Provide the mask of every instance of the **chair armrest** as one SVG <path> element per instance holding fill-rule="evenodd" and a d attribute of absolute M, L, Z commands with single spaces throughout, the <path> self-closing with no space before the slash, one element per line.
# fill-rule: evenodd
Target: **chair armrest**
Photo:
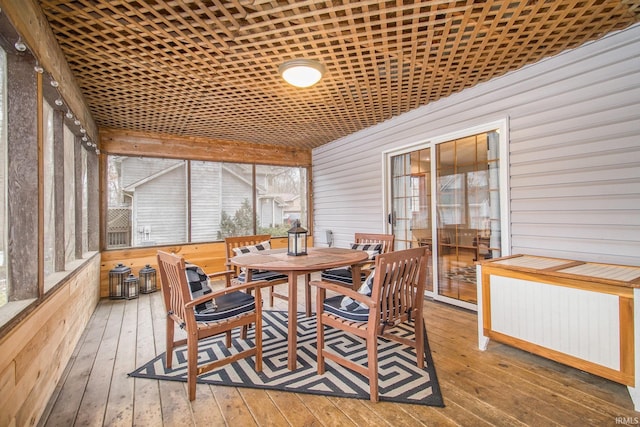
<path fill-rule="evenodd" d="M 247 289 L 259 288 L 263 287 L 272 286 L 266 281 L 254 281 L 223 288 L 216 290 L 211 293 L 207 294 L 185 303 L 185 308 L 193 307 L 202 303 L 209 301 L 218 297 L 232 292 L 239 291 Z"/>
<path fill-rule="evenodd" d="M 235 272 L 233 270 L 227 269 L 229 270 L 224 271 L 207 274 L 208 278 L 210 278 L 210 279 L 219 277 L 224 276 L 225 278 L 225 286 L 230 288 L 231 284 L 231 279 L 235 276 Z"/>
<path fill-rule="evenodd" d="M 371 297 L 353 290 L 342 285 L 324 281 L 316 281 L 318 280 L 309 282 L 310 286 L 314 286 L 335 292 L 341 295 L 349 297 L 356 301 L 361 302 L 372 308 L 374 307 L 374 303 Z"/>
<path fill-rule="evenodd" d="M 360 267 L 361 272 L 362 274 L 362 272 L 366 274 L 371 272 L 375 267 L 375 259 L 367 259 L 355 264 Z M 353 269 L 351 265 L 347 267 L 349 270 Z"/>
<path fill-rule="evenodd" d="M 227 271 L 223 271 L 212 273 L 207 274 L 208 277 L 210 278 L 214 278 L 224 276 L 230 276 L 234 274 L 234 271 L 230 270 L 225 270 Z"/>

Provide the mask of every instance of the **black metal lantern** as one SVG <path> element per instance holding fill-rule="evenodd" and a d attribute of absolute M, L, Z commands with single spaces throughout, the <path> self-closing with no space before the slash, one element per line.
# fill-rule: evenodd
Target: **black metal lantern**
<path fill-rule="evenodd" d="M 146 266 L 139 271 L 139 280 L 140 292 L 144 294 L 151 293 L 157 291 L 157 277 L 156 270 L 147 264 Z"/>
<path fill-rule="evenodd" d="M 296 220 L 292 228 L 288 232 L 288 255 L 294 256 L 307 255 L 307 230 L 301 227 L 299 220 Z"/>
<path fill-rule="evenodd" d="M 109 295 L 110 299 L 121 299 L 125 297 L 124 284 L 125 278 L 131 273 L 131 269 L 123 264 L 119 263 L 114 268 L 109 271 Z"/>
<path fill-rule="evenodd" d="M 139 282 L 137 277 L 132 274 L 128 274 L 130 275 L 124 280 L 123 290 L 124 288 L 124 298 L 128 299 L 138 298 L 139 288 Z"/>

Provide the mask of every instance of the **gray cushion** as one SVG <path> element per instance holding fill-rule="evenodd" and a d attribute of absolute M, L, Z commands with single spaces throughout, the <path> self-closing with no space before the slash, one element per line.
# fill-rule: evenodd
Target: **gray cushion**
<path fill-rule="evenodd" d="M 338 268 L 334 269 L 326 270 L 321 273 L 321 279 L 341 283 L 351 287 L 353 283 L 352 276 L 352 272 L 350 268 Z M 361 277 L 360 282 L 366 279 L 366 274 L 361 272 Z"/>
<path fill-rule="evenodd" d="M 265 250 L 271 249 L 270 242 L 268 240 L 255 245 L 250 245 L 234 248 L 233 247 L 234 254 L 239 255 L 249 253 L 256 253 Z"/>
<path fill-rule="evenodd" d="M 211 308 L 196 312 L 196 321 L 201 322 L 212 322 L 253 311 L 255 310 L 255 300 L 253 296 L 244 292 L 236 291 L 231 293 L 215 298 L 215 306 Z"/>
<path fill-rule="evenodd" d="M 264 280 L 269 281 L 279 280 L 283 279 L 287 280 L 288 276 L 279 272 L 267 271 L 260 271 L 252 270 L 252 281 Z M 245 273 L 243 272 L 238 276 L 237 280 L 243 283 L 245 282 Z"/>
<path fill-rule="evenodd" d="M 367 322 L 369 315 L 369 309 L 367 305 L 358 302 L 349 297 L 339 295 L 328 298 L 323 302 L 323 307 L 325 311 L 345 319 L 361 322 Z M 372 286 L 374 277 L 374 272 L 372 272 L 357 292 L 371 297 Z"/>
<path fill-rule="evenodd" d="M 197 322 L 212 322 L 255 310 L 255 301 L 254 297 L 244 292 L 237 291 L 219 297 L 214 300 L 199 304 L 195 308 L 195 317 Z M 209 278 L 199 266 L 190 263 L 186 263 L 186 274 L 190 289 L 191 295 L 193 299 L 203 296 L 212 292 L 209 283 Z"/>
<path fill-rule="evenodd" d="M 373 259 L 381 253 L 382 247 L 382 243 L 351 243 L 351 249 L 366 251 L 369 255 L 369 259 Z"/>

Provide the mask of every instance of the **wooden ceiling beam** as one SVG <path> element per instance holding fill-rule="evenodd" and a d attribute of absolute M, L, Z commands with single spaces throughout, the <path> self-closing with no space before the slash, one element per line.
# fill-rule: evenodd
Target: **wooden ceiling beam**
<path fill-rule="evenodd" d="M 251 163 L 284 166 L 311 167 L 311 150 L 277 145 L 251 143 L 217 139 L 214 140 L 200 137 L 190 137 L 134 131 L 129 131 L 107 128 L 100 128 L 100 144 L 102 152 L 109 154 L 119 155 L 157 157 L 209 161 L 217 161 L 239 163 Z"/>

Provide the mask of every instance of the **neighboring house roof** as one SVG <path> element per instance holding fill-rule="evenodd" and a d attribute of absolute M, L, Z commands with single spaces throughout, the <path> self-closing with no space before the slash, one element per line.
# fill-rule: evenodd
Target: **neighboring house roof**
<path fill-rule="evenodd" d="M 139 186 L 145 184 L 158 178 L 176 169 L 184 166 L 184 163 L 181 162 L 159 171 L 125 187 L 122 189 L 126 192 L 133 192 Z"/>

